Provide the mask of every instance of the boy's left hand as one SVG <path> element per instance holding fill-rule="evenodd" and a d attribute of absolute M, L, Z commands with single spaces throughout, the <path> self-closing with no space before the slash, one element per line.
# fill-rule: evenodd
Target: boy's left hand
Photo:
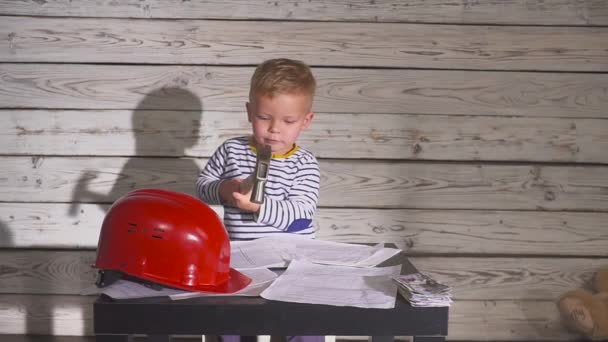
<path fill-rule="evenodd" d="M 249 211 L 254 213 L 258 212 L 260 208 L 260 204 L 251 202 L 250 200 L 251 196 L 251 191 L 247 192 L 249 193 L 243 194 L 239 192 L 233 192 L 232 194 L 235 206 L 243 210 Z"/>

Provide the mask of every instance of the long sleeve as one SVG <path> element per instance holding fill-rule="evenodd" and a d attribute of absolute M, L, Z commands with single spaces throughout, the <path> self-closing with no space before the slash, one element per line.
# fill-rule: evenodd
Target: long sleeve
<path fill-rule="evenodd" d="M 309 228 L 316 211 L 319 193 L 320 179 L 320 174 L 318 162 L 314 157 L 310 156 L 305 162 L 299 166 L 292 186 L 289 191 L 287 198 L 283 200 L 274 199 L 267 196 L 260 208 L 256 221 L 260 223 L 275 227 L 286 232 L 294 232 Z"/>
<path fill-rule="evenodd" d="M 197 194 L 200 199 L 210 205 L 218 204 L 222 204 L 219 192 L 220 186 L 223 180 L 222 176 L 225 170 L 226 160 L 227 155 L 225 145 L 221 145 L 214 153 L 200 173 L 196 183 Z"/>

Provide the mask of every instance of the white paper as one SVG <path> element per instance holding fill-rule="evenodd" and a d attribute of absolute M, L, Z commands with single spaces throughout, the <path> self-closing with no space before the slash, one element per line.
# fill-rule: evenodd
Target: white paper
<path fill-rule="evenodd" d="M 380 263 L 399 253 L 401 250 L 394 248 L 386 248 L 381 245 L 372 246 L 342 243 L 310 239 L 299 239 L 294 241 L 296 247 L 294 259 L 304 259 L 314 263 L 330 265 L 336 265 L 362 267 L 370 267 L 375 266 Z"/>
<path fill-rule="evenodd" d="M 172 299 L 184 299 L 193 297 L 208 296 L 259 296 L 262 291 L 278 276 L 270 270 L 265 269 L 252 269 L 240 270 L 240 272 L 251 278 L 252 282 L 248 286 L 241 290 L 234 293 L 197 292 L 165 288 L 158 290 L 151 288 L 140 283 L 121 279 L 103 289 L 102 293 L 115 299 L 124 299 L 168 296 Z"/>
<path fill-rule="evenodd" d="M 270 238 L 262 238 L 260 239 L 245 241 L 231 241 L 231 248 L 230 267 L 237 269 L 241 269 L 267 267 L 284 267 L 288 264 L 292 257 L 290 251 L 295 250 L 295 245 L 286 240 L 281 243 L 277 243 L 276 239 Z"/>
<path fill-rule="evenodd" d="M 102 289 L 102 293 L 112 298 L 117 299 L 142 298 L 149 297 L 157 297 L 173 295 L 184 291 L 180 290 L 165 288 L 158 290 L 151 288 L 136 282 L 121 279 Z"/>
<path fill-rule="evenodd" d="M 259 268 L 255 269 L 243 269 L 239 271 L 252 279 L 252 281 L 248 286 L 241 290 L 236 292 L 227 294 L 204 292 L 187 292 L 171 295 L 170 296 L 171 299 L 176 300 L 206 296 L 250 296 L 257 297 L 277 278 L 277 274 L 266 268 Z"/>
<path fill-rule="evenodd" d="M 399 248 L 385 248 L 380 245 L 376 246 L 369 246 L 325 241 L 313 239 L 292 234 L 287 234 L 279 236 L 267 237 L 249 241 L 236 241 L 231 243 L 231 266 L 237 268 L 260 267 L 286 267 L 292 259 L 304 259 L 314 263 L 333 265 L 368 267 L 375 266 L 400 252 Z"/>
<path fill-rule="evenodd" d="M 260 294 L 265 299 L 291 302 L 332 305 L 337 306 L 351 306 L 365 308 L 394 308 L 398 286 L 391 278 L 400 274 L 401 265 L 386 267 L 365 268 L 344 266 L 321 265 L 302 260 L 293 260 L 285 272 L 278 278 L 265 290 Z"/>

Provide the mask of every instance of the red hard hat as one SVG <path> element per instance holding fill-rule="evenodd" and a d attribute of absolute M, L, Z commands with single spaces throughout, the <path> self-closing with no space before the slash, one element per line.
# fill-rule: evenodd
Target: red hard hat
<path fill-rule="evenodd" d="M 232 293 L 246 287 L 252 280 L 230 267 L 230 242 L 225 228 L 217 214 L 206 204 L 188 194 L 158 189 L 141 189 L 130 192 L 116 201 L 107 213 L 103 222 L 99 239 L 95 267 L 102 270 L 119 271 L 131 276 L 175 288 L 193 291 Z"/>

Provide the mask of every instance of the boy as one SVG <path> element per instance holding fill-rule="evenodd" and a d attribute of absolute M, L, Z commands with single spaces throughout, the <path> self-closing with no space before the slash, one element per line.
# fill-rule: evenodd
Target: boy
<path fill-rule="evenodd" d="M 318 162 L 312 153 L 296 145 L 296 141 L 302 131 L 309 127 L 314 116 L 312 105 L 316 84 L 309 67 L 300 61 L 285 59 L 273 59 L 264 62 L 256 68 L 251 80 L 249 101 L 246 105 L 248 119 L 252 126 L 254 135 L 228 139 L 218 148 L 200 174 L 196 184 L 198 196 L 207 204 L 224 204 L 224 222 L 231 240 L 246 240 L 279 234 L 299 234 L 314 237 L 314 228 L 312 221 L 318 200 L 320 177 Z M 265 145 L 271 145 L 272 158 L 266 184 L 264 200 L 261 204 L 250 202 L 251 193 L 243 194 L 239 192 L 241 182 L 254 172 L 257 149 Z M 288 342 L 324 342 L 324 336 L 288 336 Z M 240 336 L 226 335 L 221 337 L 223 342 L 240 342 Z"/>
<path fill-rule="evenodd" d="M 248 119 L 253 129 L 253 135 L 228 139 L 218 148 L 200 174 L 196 184 L 198 196 L 208 204 L 224 204 L 224 223 L 232 240 L 248 240 L 278 234 L 293 233 L 314 237 L 314 228 L 312 221 L 317 206 L 320 178 L 318 162 L 312 153 L 296 145 L 296 141 L 301 132 L 309 126 L 314 116 L 312 105 L 316 82 L 308 66 L 299 61 L 287 59 L 273 59 L 264 62 L 256 68 L 251 80 L 249 101 L 246 105 Z M 255 170 L 256 150 L 265 145 L 270 145 L 272 153 L 264 200 L 260 205 L 250 201 L 250 193 L 244 194 L 239 192 L 240 183 Z"/>

